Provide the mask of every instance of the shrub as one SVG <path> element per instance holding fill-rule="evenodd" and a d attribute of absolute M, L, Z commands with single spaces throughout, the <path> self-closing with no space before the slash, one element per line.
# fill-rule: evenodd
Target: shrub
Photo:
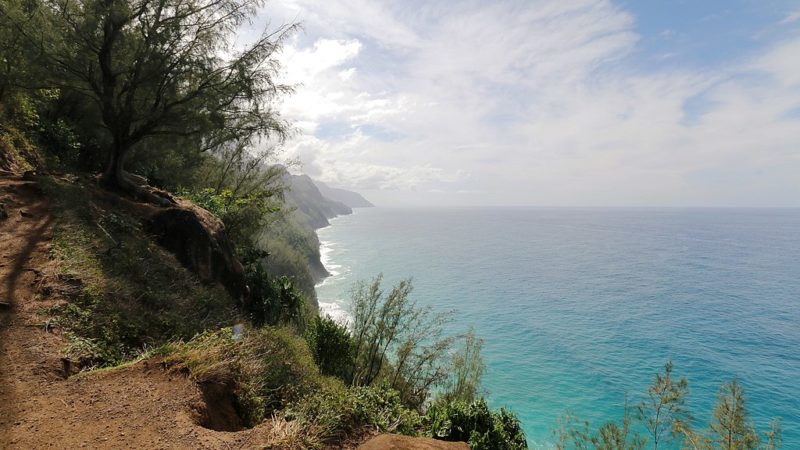
<path fill-rule="evenodd" d="M 73 167 L 77 164 L 80 154 L 82 145 L 78 136 L 70 125 L 64 119 L 58 119 L 53 121 L 47 120 L 42 120 L 39 125 L 38 133 L 42 146 L 47 149 L 48 153 L 56 158 L 57 165 L 65 167 Z"/>
<path fill-rule="evenodd" d="M 292 280 L 284 276 L 277 278 L 270 277 L 259 262 L 248 266 L 246 274 L 246 281 L 251 290 L 249 303 L 246 307 L 252 322 L 255 326 L 272 325 L 292 325 L 302 331 L 305 327 L 305 323 L 308 312 L 306 308 L 307 303 L 303 294 L 296 289 Z"/>
<path fill-rule="evenodd" d="M 325 442 L 340 442 L 349 436 L 368 434 L 372 432 L 393 432 L 412 435 L 418 430 L 421 420 L 419 413 L 404 406 L 397 391 L 386 386 L 360 387 L 347 388 L 338 380 L 332 379 L 321 390 L 306 397 L 290 407 L 286 414 L 287 419 L 299 420 L 307 427 L 313 428 L 315 433 Z"/>
<path fill-rule="evenodd" d="M 352 299 L 352 334 L 354 341 L 354 364 L 352 385 L 365 386 L 386 382 L 399 391 L 405 404 L 418 409 L 424 405 L 432 388 L 443 384 L 448 378 L 448 355 L 457 337 L 444 335 L 444 326 L 448 321 L 449 314 L 436 313 L 429 307 L 420 307 L 410 297 L 412 286 L 410 280 L 403 280 L 386 293 L 381 288 L 382 277 L 378 276 L 370 283 L 359 283 L 354 287 Z"/>
<path fill-rule="evenodd" d="M 317 364 L 322 374 L 336 377 L 348 383 L 350 382 L 350 375 L 354 361 L 352 349 L 353 345 L 353 340 L 346 326 L 338 323 L 333 318 L 316 316 L 311 322 L 306 330 L 305 336 Z"/>
<path fill-rule="evenodd" d="M 480 385 L 485 366 L 481 354 L 483 340 L 475 335 L 474 331 L 470 330 L 464 337 L 463 347 L 453 355 L 450 365 L 450 374 L 442 389 L 437 395 L 438 399 L 446 402 L 459 401 L 469 403 L 473 402 L 481 391 Z"/>
<path fill-rule="evenodd" d="M 593 431 L 589 423 L 570 416 L 561 421 L 554 433 L 558 440 L 557 449 L 617 448 L 628 450 L 641 450 L 648 444 L 655 448 L 659 448 L 659 443 L 671 440 L 679 441 L 681 448 L 700 450 L 724 449 L 729 450 L 778 450 L 782 444 L 782 430 L 779 418 L 775 418 L 767 431 L 763 432 L 763 444 L 758 431 L 748 417 L 742 387 L 736 380 L 722 384 L 708 433 L 691 428 L 692 416 L 685 403 L 685 397 L 688 391 L 688 383 L 685 378 L 675 378 L 672 373 L 673 365 L 668 361 L 663 372 L 656 375 L 652 385 L 648 388 L 645 399 L 638 407 L 636 416 L 632 417 L 626 399 L 621 422 L 608 421 Z M 645 429 L 651 434 L 651 440 L 639 435 L 636 429 Z M 635 417 L 638 423 L 632 424 Z M 676 443 L 669 444 L 671 449 Z"/>
<path fill-rule="evenodd" d="M 206 188 L 193 191 L 179 188 L 178 194 L 190 200 L 199 206 L 207 210 L 222 220 L 229 235 L 237 244 L 248 247 L 255 245 L 255 239 L 265 225 L 267 214 L 275 212 L 279 209 L 271 201 L 272 191 L 257 191 L 244 195 L 240 195 L 229 189 L 220 189 Z"/>
<path fill-rule="evenodd" d="M 485 400 L 481 398 L 469 404 L 460 401 L 450 402 L 438 402 L 430 407 L 425 417 L 430 435 L 435 438 L 450 441 L 466 441 L 473 450 L 514 450 L 527 449 L 527 443 L 519 421 L 514 414 L 504 409 L 495 412 L 490 410 Z"/>
<path fill-rule="evenodd" d="M 324 382 L 303 339 L 296 335 L 290 329 L 267 327 L 256 330 L 247 329 L 237 334 L 230 328 L 199 335 L 187 343 L 176 346 L 167 360 L 187 369 L 193 379 L 199 383 L 216 383 L 230 387 L 235 397 L 238 411 L 247 426 L 255 426 L 271 413 L 301 399 L 320 389 Z"/>
<path fill-rule="evenodd" d="M 32 169 L 41 164 L 40 157 L 36 148 L 32 144 L 25 133 L 11 125 L 0 123 L 0 170 L 14 171 L 19 172 Z M 2 111 L 0 111 L 0 120 L 2 120 Z"/>

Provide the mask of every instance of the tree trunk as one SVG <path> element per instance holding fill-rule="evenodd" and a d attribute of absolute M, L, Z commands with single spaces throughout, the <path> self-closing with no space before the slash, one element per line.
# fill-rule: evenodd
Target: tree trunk
<path fill-rule="evenodd" d="M 106 189 L 127 195 L 135 199 L 163 206 L 167 206 L 174 205 L 176 202 L 168 193 L 146 186 L 146 180 L 143 186 L 135 182 L 132 176 L 124 170 L 124 166 L 125 160 L 130 150 L 130 146 L 126 146 L 115 143 L 112 147 L 109 155 L 109 159 L 105 170 L 101 177 L 101 183 Z"/>
<path fill-rule="evenodd" d="M 102 176 L 102 184 L 108 189 L 117 191 L 128 192 L 134 187 L 132 182 L 128 178 L 124 170 L 124 161 L 129 149 L 115 143 L 112 148 L 109 154 L 109 159 L 105 170 Z"/>

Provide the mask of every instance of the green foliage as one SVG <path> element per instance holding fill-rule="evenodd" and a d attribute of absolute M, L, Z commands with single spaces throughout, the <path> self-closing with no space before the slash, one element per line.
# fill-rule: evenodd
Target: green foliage
<path fill-rule="evenodd" d="M 353 352 L 353 340 L 348 329 L 328 316 L 316 316 L 310 323 L 305 332 L 306 339 L 322 374 L 336 377 L 346 382 L 354 363 Z"/>
<path fill-rule="evenodd" d="M 226 188 L 219 191 L 212 188 L 206 188 L 193 191 L 182 189 L 178 189 L 178 195 L 184 197 L 210 212 L 222 220 L 229 235 L 239 246 L 247 246 L 252 247 L 256 238 L 266 223 L 267 215 L 278 211 L 279 207 L 270 200 L 270 193 L 265 191 L 256 191 L 239 197 L 231 190 Z"/>
<path fill-rule="evenodd" d="M 214 383 L 229 386 L 236 399 L 240 415 L 249 426 L 254 426 L 277 410 L 319 391 L 327 381 L 321 377 L 305 342 L 290 329 L 266 327 L 257 330 L 245 329 L 237 335 L 231 327 L 200 335 L 185 344 L 174 346 L 166 360 L 189 370 L 191 377 L 199 383 Z"/>
<path fill-rule="evenodd" d="M 766 443 L 763 447 L 764 450 L 776 450 L 781 448 L 783 442 L 782 437 L 782 433 L 781 418 L 774 418 L 770 424 L 770 429 L 763 434 L 766 439 Z"/>
<path fill-rule="evenodd" d="M 418 307 L 409 297 L 412 287 L 410 280 L 403 280 L 384 295 L 381 286 L 382 277 L 378 276 L 370 284 L 360 283 L 355 286 L 352 294 L 352 334 L 354 341 L 354 365 L 351 378 L 353 386 L 367 386 L 382 380 L 399 391 L 406 405 L 419 408 L 425 403 L 432 388 L 441 385 L 447 378 L 448 355 L 456 337 L 444 335 L 443 328 L 448 319 L 446 314 L 434 314 L 431 309 Z"/>
<path fill-rule="evenodd" d="M 748 417 L 743 387 L 734 379 L 733 381 L 722 384 L 718 397 L 718 401 L 713 413 L 709 433 L 695 432 L 687 427 L 680 430 L 684 438 L 683 443 L 684 447 L 693 450 L 710 450 L 714 449 L 731 450 L 778 450 L 782 444 L 782 431 L 779 418 L 775 418 L 770 425 L 770 429 L 763 433 L 764 443 L 760 440 L 755 425 L 750 422 Z"/>
<path fill-rule="evenodd" d="M 691 416 L 685 402 L 688 391 L 688 384 L 685 378 L 674 379 L 672 362 L 667 362 L 663 372 L 656 375 L 652 384 L 647 391 L 646 398 L 636 408 L 636 418 L 643 429 L 647 430 L 652 438 L 649 443 L 656 449 L 659 445 L 680 442 L 682 448 L 697 450 L 757 450 L 777 450 L 782 445 L 780 419 L 774 419 L 769 430 L 763 434 L 766 442 L 762 445 L 754 425 L 748 421 L 742 386 L 736 380 L 722 385 L 712 419 L 710 433 L 705 433 L 692 430 L 690 426 Z M 589 422 L 583 422 L 569 416 L 559 423 L 559 427 L 554 433 L 558 440 L 557 449 L 639 450 L 644 448 L 648 441 L 633 431 L 632 421 L 626 401 L 622 423 L 608 422 L 592 433 Z"/>
<path fill-rule="evenodd" d="M 42 87 L 59 88 L 68 95 L 82 97 L 81 106 L 102 123 L 103 137 L 110 163 L 107 175 L 124 180 L 123 165 L 129 153 L 146 141 L 172 140 L 173 149 L 197 153 L 232 145 L 248 145 L 265 136 L 285 137 L 287 128 L 270 105 L 278 95 L 291 89 L 273 81 L 279 67 L 274 54 L 293 27 L 281 27 L 273 33 L 265 33 L 245 48 L 233 51 L 229 43 L 238 28 L 255 14 L 260 0 L 216 0 L 200 4 L 171 0 L 144 1 L 134 0 L 80 0 L 72 2 L 42 0 L 32 4 L 11 1 L 3 7 L 0 63 L 0 95 L 6 86 L 21 84 L 31 89 Z M 26 75 L 33 69 L 41 75 L 34 78 Z M 23 69 L 9 69 L 16 60 Z"/>
<path fill-rule="evenodd" d="M 449 375 L 442 390 L 438 394 L 439 399 L 447 402 L 458 401 L 469 403 L 473 402 L 479 393 L 481 380 L 485 367 L 481 354 L 483 340 L 475 335 L 472 330 L 464 336 L 463 347 L 453 356 L 449 366 Z"/>
<path fill-rule="evenodd" d="M 54 121 L 45 120 L 40 123 L 39 130 L 38 129 L 41 143 L 48 151 L 51 155 L 57 157 L 57 165 L 68 167 L 75 167 L 79 161 L 82 145 L 78 136 L 70 125 L 63 119 L 58 119 Z"/>
<path fill-rule="evenodd" d="M 558 440 L 555 449 L 562 450 L 571 449 L 582 450 L 586 449 L 605 450 L 641 450 L 645 448 L 647 440 L 632 429 L 632 418 L 626 399 L 621 423 L 610 421 L 606 422 L 593 433 L 588 422 L 581 421 L 569 415 L 559 422 L 560 428 L 555 434 Z"/>
<path fill-rule="evenodd" d="M 0 124 L 0 169 L 10 171 L 16 171 L 18 172 L 33 169 L 38 161 L 38 154 L 25 133 L 14 127 Z"/>
<path fill-rule="evenodd" d="M 743 390 L 738 381 L 734 380 L 722 385 L 718 398 L 718 402 L 713 414 L 713 420 L 711 424 L 711 430 L 714 443 L 723 450 L 752 450 L 758 448 L 759 438 L 754 426 L 748 422 L 747 412 Z"/>
<path fill-rule="evenodd" d="M 285 276 L 293 278 L 296 286 L 310 299 L 315 300 L 315 281 L 324 269 L 320 267 L 316 270 L 311 264 L 319 260 L 319 242 L 315 232 L 303 228 L 293 220 L 288 212 L 282 211 L 270 216 L 269 220 L 259 238 L 257 246 L 267 251 L 270 255 L 265 262 L 267 272 L 274 277 Z"/>
<path fill-rule="evenodd" d="M 27 129 L 36 129 L 40 124 L 40 117 L 34 97 L 35 93 L 16 92 L 12 95 L 4 102 L 11 122 L 20 127 Z"/>
<path fill-rule="evenodd" d="M 492 411 L 488 406 L 485 399 L 481 398 L 471 403 L 459 401 L 451 402 L 437 402 L 430 407 L 425 417 L 425 421 L 431 435 L 435 438 L 450 441 L 466 441 L 473 450 L 511 450 L 528 449 L 527 444 L 519 421 L 514 414 L 504 409 L 497 411 Z"/>
<path fill-rule="evenodd" d="M 250 299 L 245 308 L 250 316 L 252 323 L 257 326 L 270 325 L 294 325 L 298 330 L 303 330 L 308 316 L 305 297 L 294 286 L 293 282 L 287 277 L 272 278 L 266 272 L 261 264 L 257 263 L 248 266 L 246 274 L 246 281 L 251 290 Z"/>
<path fill-rule="evenodd" d="M 647 397 L 637 408 L 638 418 L 645 426 L 649 433 L 654 450 L 657 450 L 662 442 L 667 443 L 680 436 L 679 430 L 688 428 L 691 418 L 686 406 L 686 398 L 688 394 L 688 383 L 686 378 L 673 379 L 673 365 L 670 360 L 665 365 L 663 374 L 656 374 L 654 381 L 647 391 Z"/>
<path fill-rule="evenodd" d="M 0 103 L 0 170 L 19 172 L 33 169 L 41 164 L 41 159 L 38 151 L 33 144 L 29 131 L 38 124 L 38 116 L 31 103 L 30 97 L 22 93 L 8 94 L 5 102 Z"/>
<path fill-rule="evenodd" d="M 351 435 L 362 434 L 366 431 L 390 432 L 415 435 L 421 421 L 418 413 L 404 406 L 397 391 L 385 386 L 363 387 L 345 387 L 342 383 L 337 381 L 325 385 L 318 391 L 304 398 L 290 407 L 285 414 L 287 418 L 301 421 L 305 427 L 313 428 L 325 443 L 339 441 Z"/>
<path fill-rule="evenodd" d="M 49 38 L 55 31 L 50 27 L 43 26 L 43 20 L 38 3 L 22 0 L 4 0 L 0 5 L 0 103 L 7 103 L 10 98 L 21 91 L 20 87 L 25 83 L 34 83 L 41 78 L 42 74 L 36 58 L 38 53 L 35 45 L 20 32 L 20 25 L 30 29 L 37 29 L 43 40 Z"/>

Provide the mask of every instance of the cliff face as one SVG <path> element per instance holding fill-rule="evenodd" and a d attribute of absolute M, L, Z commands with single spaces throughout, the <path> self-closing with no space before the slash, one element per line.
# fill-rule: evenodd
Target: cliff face
<path fill-rule="evenodd" d="M 353 203 L 347 203 L 331 198 L 328 194 L 330 188 L 313 180 L 308 175 L 294 175 L 286 173 L 283 179 L 283 183 L 287 188 L 284 194 L 286 206 L 292 210 L 286 217 L 287 226 L 283 227 L 285 231 L 292 235 L 286 239 L 293 244 L 298 253 L 302 255 L 313 283 L 317 283 L 329 275 L 320 259 L 319 243 L 315 230 L 329 225 L 329 220 L 335 217 L 352 213 L 352 207 L 359 205 L 372 205 L 357 193 L 338 189 L 331 190 L 337 196 Z M 311 280 L 301 284 L 309 297 L 313 299 L 313 285 Z M 300 270 L 295 264 L 292 270 L 286 269 L 284 274 L 289 275 Z M 272 224 L 272 231 L 278 234 L 277 224 Z M 273 263 L 273 268 L 277 268 L 279 264 Z"/>

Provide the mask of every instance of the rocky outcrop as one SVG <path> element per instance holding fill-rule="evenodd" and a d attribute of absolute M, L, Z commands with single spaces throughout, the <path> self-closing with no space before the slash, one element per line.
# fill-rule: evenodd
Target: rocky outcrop
<path fill-rule="evenodd" d="M 447 442 L 428 438 L 416 437 L 412 437 L 390 434 L 385 434 L 374 437 L 357 448 L 357 450 L 470 450 L 470 448 L 466 443 L 460 442 Z"/>
<path fill-rule="evenodd" d="M 235 256 L 233 244 L 227 235 L 222 222 L 207 211 L 189 202 L 179 199 L 174 207 L 156 209 L 145 223 L 146 230 L 155 236 L 159 244 L 174 254 L 183 265 L 195 273 L 205 282 L 220 282 L 236 300 L 246 300 L 247 292 L 243 267 Z"/>

